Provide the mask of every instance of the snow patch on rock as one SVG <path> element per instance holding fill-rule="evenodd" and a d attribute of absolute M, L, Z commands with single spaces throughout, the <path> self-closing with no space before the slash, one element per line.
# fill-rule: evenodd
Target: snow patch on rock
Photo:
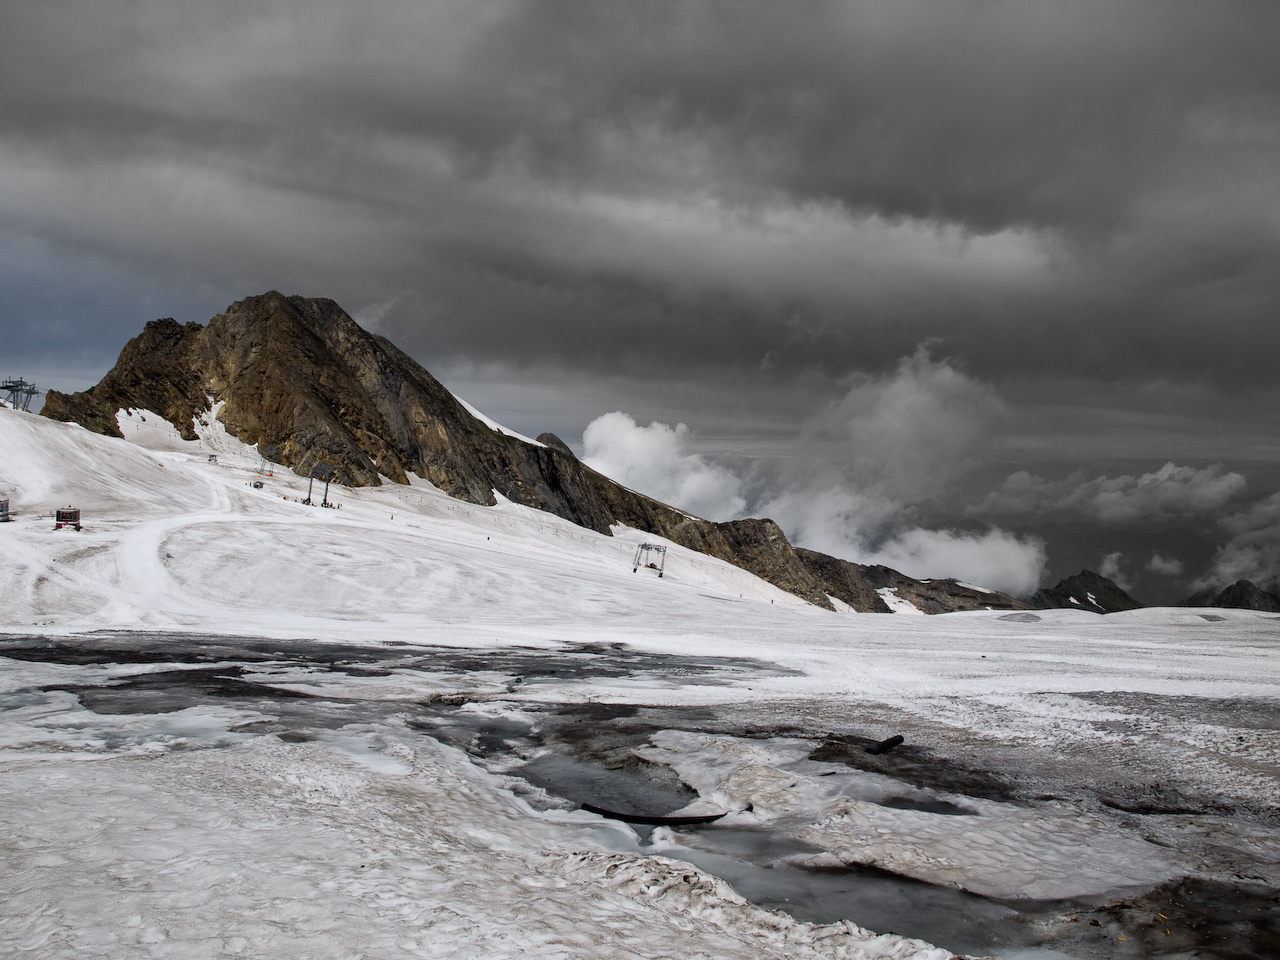
<path fill-rule="evenodd" d="M 454 395 L 456 400 L 474 417 L 494 431 L 539 447 L 545 447 L 546 445 L 506 427 L 488 417 L 466 401 Z"/>
<path fill-rule="evenodd" d="M 908 600 L 898 595 L 896 587 L 881 587 L 876 592 L 894 614 L 924 615 L 922 611 Z"/>

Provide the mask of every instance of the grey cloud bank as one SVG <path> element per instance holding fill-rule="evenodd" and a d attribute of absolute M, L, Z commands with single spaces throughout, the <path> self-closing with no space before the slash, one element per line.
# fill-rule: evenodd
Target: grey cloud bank
<path fill-rule="evenodd" d="M 412 353 L 483 410 L 528 434 L 551 429 L 573 441 L 607 412 L 689 429 L 672 457 L 698 457 L 720 507 L 798 504 L 819 488 L 846 505 L 808 523 L 812 538 L 881 545 L 915 531 L 1047 547 L 1048 571 L 1060 576 L 1054 538 L 1029 520 L 1095 523 L 1094 562 L 1120 551 L 1169 598 L 1212 565 L 1276 578 L 1264 508 L 1279 448 L 1280 394 L 1272 371 L 1280 342 L 1280 70 L 1273 52 L 1280 8 L 1266 2 L 660 3 L 293 3 L 57 2 L 6 5 L 0 76 L 0 321 L 11 373 L 72 389 L 96 379 L 147 318 L 205 321 L 232 300 L 268 289 L 330 297 Z M 1123 541 L 1144 524 L 1170 521 L 1205 539 L 1196 557 Z M 1204 509 L 1142 513 L 1155 488 L 1199 494 Z M 1116 529 L 1106 502 L 1135 509 L 1129 531 Z M 649 451 L 650 474 L 662 477 L 661 450 Z M 1018 483 L 1030 507 L 1008 510 Z M 1167 462 L 1174 474 L 1142 485 Z"/>

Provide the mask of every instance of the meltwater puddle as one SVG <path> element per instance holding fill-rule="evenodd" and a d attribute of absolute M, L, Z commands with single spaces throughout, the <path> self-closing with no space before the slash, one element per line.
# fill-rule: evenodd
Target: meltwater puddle
<path fill-rule="evenodd" d="M 784 911 L 800 920 L 821 923 L 849 920 L 878 933 L 895 933 L 924 940 L 959 954 L 990 955 L 1000 948 L 1029 946 L 1037 940 L 1010 908 L 967 893 L 937 887 L 867 868 L 813 869 L 792 864 L 791 859 L 819 853 L 819 848 L 775 832 L 716 823 L 695 828 L 632 826 L 640 842 L 640 852 L 684 860 L 728 882 L 741 896 L 762 907 Z M 575 805 L 589 803 L 627 814 L 666 815 L 685 806 L 698 795 L 681 784 L 669 782 L 660 771 L 612 770 L 587 761 L 556 755 L 543 755 L 504 771 Z"/>
<path fill-rule="evenodd" d="M 991 956 L 1007 949 L 1029 947 L 1041 939 L 1008 905 L 869 868 L 814 869 L 791 862 L 820 852 L 819 848 L 774 831 L 721 822 L 694 828 L 633 825 L 640 852 L 683 860 L 725 880 L 748 901 L 816 924 L 848 920 L 873 931 L 915 937 L 960 954 Z M 672 716 L 654 716 L 651 727 L 645 718 L 655 712 L 624 705 L 551 705 L 523 703 L 503 711 L 435 704 L 411 720 L 411 727 L 464 749 L 484 768 L 519 780 L 574 809 L 588 803 L 624 814 L 664 816 L 681 810 L 699 797 L 667 765 L 643 762 L 630 749 L 670 722 Z M 538 794 L 532 791 L 526 798 L 536 804 Z"/>
<path fill-rule="evenodd" d="M 802 921 L 830 923 L 846 919 L 879 933 L 894 933 L 924 940 L 959 954 L 988 955 L 1004 948 L 1030 946 L 1036 939 L 1010 908 L 970 894 L 924 884 L 877 870 L 851 868 L 815 869 L 793 865 L 790 860 L 819 852 L 818 848 L 797 840 L 762 831 L 716 824 L 701 829 L 656 828 L 645 851 L 687 861 L 727 881 L 741 895 L 759 906 L 784 911 Z"/>
<path fill-rule="evenodd" d="M 638 843 L 617 852 L 651 854 L 686 861 L 725 881 L 750 902 L 817 924 L 848 920 L 870 930 L 922 939 L 961 955 L 1023 960 L 1090 960 L 1192 956 L 1222 960 L 1271 960 L 1280 955 L 1280 904 L 1269 891 L 1185 879 L 1121 901 L 1104 896 L 1076 900 L 1002 901 L 865 867 L 813 867 L 818 848 L 767 827 L 744 826 L 733 817 L 701 827 L 631 826 Z M 461 705 L 432 704 L 410 721 L 410 726 L 467 751 L 480 766 L 527 784 L 526 800 L 560 808 L 591 804 L 621 813 L 653 816 L 680 815 L 697 796 L 667 765 L 640 760 L 631 750 L 662 731 L 716 728 L 724 721 L 701 708 L 658 708 L 620 704 L 546 704 L 520 702 Z M 960 818 L 970 811 L 958 801 L 887 797 L 883 805 Z M 991 784 L 975 779 L 976 796 L 990 790 Z"/>

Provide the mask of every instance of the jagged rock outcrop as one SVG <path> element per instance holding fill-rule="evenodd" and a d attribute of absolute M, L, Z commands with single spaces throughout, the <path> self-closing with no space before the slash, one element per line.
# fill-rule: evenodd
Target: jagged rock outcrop
<path fill-rule="evenodd" d="M 247 444 L 273 450 L 273 460 L 304 476 L 319 468 L 331 468 L 338 483 L 357 486 L 381 484 L 381 477 L 402 484 L 412 472 L 457 498 L 492 506 L 495 492 L 514 502 L 542 510 L 602 533 L 619 524 L 659 535 L 683 546 L 728 561 L 816 605 L 832 609 L 829 593 L 861 611 L 890 612 L 876 590 L 888 585 L 926 612 L 985 608 L 1018 609 L 1018 602 L 1001 594 L 979 592 L 948 581 L 917 581 L 884 567 L 869 568 L 792 547 L 777 524 L 766 518 L 713 523 L 629 490 L 582 464 L 563 441 L 548 432 L 532 443 L 495 430 L 477 418 L 422 367 L 383 337 L 366 332 L 332 300 L 289 297 L 273 292 L 232 304 L 205 326 L 166 319 L 150 322 L 123 350 L 115 367 L 92 389 L 70 395 L 50 390 L 42 414 L 118 437 L 117 411 L 144 407 L 164 416 L 188 439 L 196 439 L 194 419 L 217 402 L 227 432 Z"/>
<path fill-rule="evenodd" d="M 1198 592 L 1186 601 L 1185 606 L 1243 609 L 1267 612 L 1280 612 L 1280 594 L 1266 591 L 1247 579 L 1242 579 L 1220 591 L 1213 588 Z"/>
<path fill-rule="evenodd" d="M 566 443 L 553 433 L 545 432 L 537 437 L 538 442 L 556 450 L 576 460 L 576 456 L 567 443 Z"/>
<path fill-rule="evenodd" d="M 277 461 L 306 476 L 315 466 L 332 466 L 340 483 L 359 486 L 379 484 L 379 474 L 401 484 L 412 471 L 459 498 L 492 505 L 494 487 L 512 499 L 535 506 L 564 498 L 554 489 L 556 460 L 545 450 L 495 432 L 475 418 L 424 369 L 383 338 L 365 332 L 334 301 L 283 296 L 274 292 L 235 303 L 204 327 L 161 319 L 147 324 L 142 334 L 128 343 L 115 367 L 91 390 L 70 396 L 50 391 L 43 413 L 56 419 L 76 421 L 96 431 L 119 436 L 114 414 L 122 407 L 146 407 L 165 416 L 189 439 L 195 436 L 191 418 L 209 408 L 209 398 L 226 403 L 219 416 L 229 432 L 246 443 L 277 448 Z M 600 530 L 606 519 L 595 515 L 587 525 Z M 505 478 L 501 487 L 490 481 L 494 473 Z M 546 461 L 532 467 L 527 461 L 541 457 Z"/>
<path fill-rule="evenodd" d="M 125 346 L 115 367 L 93 389 L 71 395 L 50 391 L 42 415 L 79 424 L 101 433 L 120 436 L 115 414 L 122 408 L 148 408 L 166 417 L 188 440 L 196 437 L 192 418 L 221 401 L 220 417 L 228 432 L 245 443 L 275 450 L 274 460 L 305 476 L 318 467 L 332 467 L 339 482 L 355 486 L 380 484 L 380 475 L 400 484 L 413 472 L 451 495 L 477 504 L 495 504 L 494 493 L 606 534 L 615 523 L 658 534 L 687 547 L 731 562 L 819 606 L 832 607 L 821 587 L 800 562 L 782 532 L 772 520 L 706 521 L 629 490 L 580 463 L 566 444 L 548 433 L 535 445 L 495 430 L 473 416 L 427 371 L 384 338 L 365 332 L 332 300 L 282 296 L 275 292 L 237 302 L 206 325 L 155 320 Z"/>
<path fill-rule="evenodd" d="M 1055 587 L 1039 589 L 1031 598 L 1030 602 L 1037 609 L 1072 608 L 1101 613 L 1109 613 L 1140 608 L 1144 605 L 1135 600 L 1113 581 L 1093 571 L 1083 569 L 1079 574 L 1063 579 Z"/>
<path fill-rule="evenodd" d="M 796 548 L 795 552 L 811 573 L 819 580 L 827 594 L 848 604 L 858 611 L 881 613 L 892 612 L 881 591 L 887 589 L 926 614 L 971 610 L 1024 610 L 1035 609 L 1030 603 L 999 592 L 972 587 L 951 579 L 917 580 L 884 565 L 863 565 L 802 548 Z"/>

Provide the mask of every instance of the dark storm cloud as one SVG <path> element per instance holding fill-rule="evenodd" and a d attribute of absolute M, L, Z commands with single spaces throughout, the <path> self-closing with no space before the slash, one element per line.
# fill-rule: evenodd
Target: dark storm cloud
<path fill-rule="evenodd" d="M 1033 3 L 770 4 L 630 5 L 527 4 L 502 33 L 502 58 L 526 75 L 543 77 L 578 129 L 650 124 L 712 144 L 721 169 L 761 188 L 814 199 L 835 198 L 853 210 L 962 223 L 976 230 L 999 230 L 1011 225 L 1085 229 L 1114 224 L 1157 179 L 1172 175 L 1180 162 L 1220 165 L 1219 143 L 1199 143 L 1193 123 L 1220 124 L 1227 135 L 1235 124 L 1266 121 L 1275 69 L 1267 24 L 1236 9 L 1193 4 Z M 555 137 L 543 150 L 550 157 L 563 154 L 565 141 Z M 1247 9 L 1275 25 L 1275 12 L 1255 3 Z"/>
<path fill-rule="evenodd" d="M 1272 49 L 1280 30 L 1280 4 L 1264 2 L 970 0 L 963 2 L 429 2 L 50 0 L 5 4 L 0 57 L 0 332 L 15 373 L 104 372 L 127 337 L 155 315 L 203 322 L 237 298 L 267 290 L 331 297 L 434 369 L 473 403 L 530 435 L 551 427 L 574 444 L 595 418 L 618 409 L 609 450 L 645 451 L 677 437 L 674 478 L 722 476 L 704 454 L 738 451 L 742 499 L 793 515 L 792 527 L 884 559 L 960 556 L 1015 583 L 1009 563 L 1035 568 L 1036 543 L 997 531 L 925 531 L 920 510 L 959 516 L 1032 460 L 1087 463 L 1078 483 L 1133 484 L 1165 463 L 1227 477 L 1242 459 L 1279 459 L 1280 391 L 1272 372 L 1280 341 L 1280 67 Z M 1070 474 L 1030 465 L 1042 514 L 1068 496 L 1051 486 Z M 1160 569 L 1199 573 L 1162 542 L 1142 546 Z M 766 479 L 803 476 L 826 487 L 767 486 Z M 1126 456 L 1153 460 L 1144 466 L 1096 466 Z M 756 470 L 750 456 L 793 461 Z"/>
<path fill-rule="evenodd" d="M 384 4 L 357 12 L 341 4 L 50 3 L 13 8 L 3 71 L 6 185 L 30 200 L 5 203 L 5 217 L 36 233 L 178 268 L 217 261 L 224 281 L 329 291 L 355 308 L 399 295 L 386 329 L 407 334 L 429 313 L 434 350 L 673 372 L 708 365 L 793 373 L 813 366 L 832 376 L 892 364 L 927 336 L 951 338 L 981 370 L 1000 377 L 1009 365 L 1092 374 L 1258 379 L 1270 374 L 1260 357 L 1276 346 L 1277 155 L 1276 69 L 1270 46 L 1280 15 L 1270 3 L 1019 3 L 636 3 Z"/>

